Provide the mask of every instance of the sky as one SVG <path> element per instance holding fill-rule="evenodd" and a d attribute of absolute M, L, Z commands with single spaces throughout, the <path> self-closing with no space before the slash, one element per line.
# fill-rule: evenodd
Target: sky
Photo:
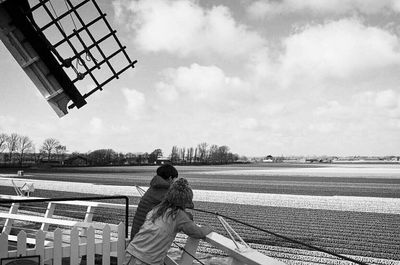
<path fill-rule="evenodd" d="M 396 0 L 310 0 L 306 1 L 288 0 L 261 1 L 253 0 L 221 1 L 155 0 L 97 0 L 112 26 L 132 59 L 139 63 L 87 99 L 88 104 L 79 109 L 73 109 L 63 118 L 58 117 L 5 47 L 0 43 L 0 132 L 28 135 L 39 149 L 45 138 L 56 138 L 71 151 L 87 152 L 103 148 L 111 148 L 118 152 L 150 152 L 159 147 L 166 156 L 170 154 L 173 146 L 194 147 L 203 142 L 229 147 L 231 152 L 246 156 L 287 155 L 367 155 L 371 156 L 400 155 L 400 2 Z M 94 86 L 83 82 L 82 90 Z"/>

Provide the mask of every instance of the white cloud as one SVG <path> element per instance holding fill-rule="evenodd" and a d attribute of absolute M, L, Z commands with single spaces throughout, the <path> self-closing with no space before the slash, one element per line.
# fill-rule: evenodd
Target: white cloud
<path fill-rule="evenodd" d="M 252 84 L 257 87 L 262 87 L 266 88 L 270 87 L 273 88 L 276 86 L 276 82 L 274 82 L 276 78 L 277 70 L 279 66 L 276 61 L 275 63 L 272 58 L 272 52 L 266 46 L 261 49 L 254 51 L 250 53 L 246 64 L 245 63 L 246 75 L 247 77 Z"/>
<path fill-rule="evenodd" d="M 290 102 L 284 103 L 284 104 L 282 103 L 268 102 L 268 104 L 263 105 L 263 114 L 271 116 L 278 115 L 285 113 L 288 109 L 288 106 L 286 105 L 291 105 Z"/>
<path fill-rule="evenodd" d="M 362 137 L 367 137 L 362 134 L 379 134 L 392 129 L 392 125 L 396 127 L 400 118 L 400 93 L 389 89 L 381 91 L 365 91 L 359 92 L 350 97 L 349 100 L 345 100 L 341 103 L 337 101 L 328 101 L 323 105 L 315 108 L 313 119 L 311 119 L 308 129 L 323 132 L 345 132 Z"/>
<path fill-rule="evenodd" d="M 162 82 L 158 82 L 155 86 L 156 86 L 156 91 L 160 97 L 161 98 L 168 102 L 173 102 L 179 99 L 179 94 L 177 90 L 173 85 Z"/>
<path fill-rule="evenodd" d="M 136 120 L 141 118 L 145 111 L 146 103 L 145 95 L 141 92 L 134 89 L 122 88 L 122 92 L 127 102 L 127 111 L 130 116 Z"/>
<path fill-rule="evenodd" d="M 378 0 L 380 1 L 372 0 L 313 0 L 304 1 L 292 0 L 288 0 L 276 1 L 271 0 L 267 1 L 255 1 L 247 7 L 247 11 L 250 16 L 256 18 L 266 18 L 280 14 L 287 14 L 305 12 L 311 12 L 311 13 L 324 15 L 329 14 L 350 14 L 356 12 L 364 14 L 375 14 L 385 12 L 393 12 L 397 13 L 400 12 L 400 3 L 396 0 Z"/>
<path fill-rule="evenodd" d="M 319 133 L 332 133 L 339 130 L 339 129 L 336 123 L 332 122 L 322 122 L 318 123 L 311 124 L 307 127 L 312 131 L 315 131 Z"/>
<path fill-rule="evenodd" d="M 388 89 L 389 90 L 377 91 L 365 91 L 354 96 L 355 101 L 360 109 L 368 110 L 369 113 L 373 113 L 376 117 L 384 121 L 388 121 L 388 119 L 393 119 L 400 120 L 400 93 L 394 90 Z"/>
<path fill-rule="evenodd" d="M 112 133 L 115 134 L 120 135 L 118 134 L 124 135 L 129 134 L 131 130 L 131 128 L 129 126 L 125 125 L 111 125 L 111 127 L 110 128 Z"/>
<path fill-rule="evenodd" d="M 325 106 L 321 106 L 316 108 L 315 111 L 316 116 L 325 117 L 342 117 L 348 114 L 348 109 L 340 104 L 339 102 L 335 101 L 329 101 Z"/>
<path fill-rule="evenodd" d="M 21 134 L 31 136 L 41 135 L 44 137 L 53 137 L 51 136 L 56 130 L 53 123 L 50 122 L 51 125 L 44 123 L 38 123 L 31 120 L 27 121 L 22 119 L 11 116 L 0 115 L 0 132 L 9 133 L 7 134 L 14 133 Z M 49 113 L 52 114 L 54 113 Z"/>
<path fill-rule="evenodd" d="M 252 130 L 257 129 L 259 126 L 259 122 L 254 118 L 247 118 L 241 121 L 239 126 L 241 129 L 245 129 Z"/>
<path fill-rule="evenodd" d="M 180 56 L 214 54 L 226 56 L 245 56 L 251 51 L 259 48 L 264 44 L 264 40 L 255 32 L 249 30 L 246 26 L 236 23 L 228 8 L 221 6 L 214 6 L 206 11 L 194 1 L 185 1 L 181 0 L 175 1 L 150 0 L 134 1 L 124 1 L 120 0 L 115 2 L 115 12 L 120 22 L 124 24 L 129 23 L 135 31 L 135 43 L 138 48 L 145 51 L 156 52 L 167 52 L 180 55 Z M 133 22 L 128 20 L 133 18 Z"/>
<path fill-rule="evenodd" d="M 196 64 L 193 64 L 189 67 L 181 67 L 174 69 L 169 69 L 164 72 L 164 81 L 157 84 L 158 91 L 161 96 L 170 93 L 173 98 L 177 98 L 175 94 L 177 91 L 181 97 L 187 97 L 195 102 L 198 101 L 205 103 L 213 104 L 220 101 L 223 106 L 230 101 L 232 105 L 234 99 L 240 101 L 247 98 L 248 92 L 248 84 L 239 78 L 227 76 L 222 69 L 215 66 L 204 66 Z M 242 95 L 240 99 L 237 98 L 238 95 Z"/>
<path fill-rule="evenodd" d="M 201 100 L 217 94 L 221 91 L 229 80 L 221 69 L 215 66 L 202 66 L 197 64 L 193 64 L 189 67 L 180 67 L 176 69 L 170 69 L 165 72 L 166 77 L 170 80 L 174 87 L 176 87 L 180 92 L 184 94 L 188 94 L 194 98 Z"/>
<path fill-rule="evenodd" d="M 8 116 L 0 115 L 0 132 L 5 133 L 13 133 L 14 131 L 17 127 L 17 122 L 15 118 Z"/>
<path fill-rule="evenodd" d="M 101 119 L 97 117 L 94 117 L 90 120 L 89 125 L 89 131 L 90 133 L 98 135 L 102 133 L 103 129 L 103 123 L 102 119 Z"/>
<path fill-rule="evenodd" d="M 400 42 L 398 37 L 386 31 L 379 28 L 366 26 L 356 19 L 342 19 L 342 20 L 331 22 L 321 25 L 309 26 L 285 39 L 283 43 L 285 49 L 280 59 L 281 69 L 279 79 L 284 81 L 284 85 L 306 79 L 317 80 L 322 80 L 327 77 L 340 78 L 345 78 L 352 77 L 358 74 L 364 74 L 369 71 L 400 64 L 400 55 L 399 50 Z"/>
<path fill-rule="evenodd" d="M 378 92 L 376 96 L 376 105 L 379 107 L 385 108 L 391 110 L 389 109 L 394 109 L 400 107 L 400 95 L 398 95 L 395 91 L 391 90 L 387 90 L 379 92 Z"/>

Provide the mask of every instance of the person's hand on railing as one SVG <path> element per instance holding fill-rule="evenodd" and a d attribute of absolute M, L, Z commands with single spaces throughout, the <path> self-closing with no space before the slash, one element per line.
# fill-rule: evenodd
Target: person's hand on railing
<path fill-rule="evenodd" d="M 207 235 L 211 233 L 212 231 L 213 233 L 213 229 L 209 226 L 207 225 L 205 226 L 201 226 L 201 230 L 202 229 L 204 234 Z"/>

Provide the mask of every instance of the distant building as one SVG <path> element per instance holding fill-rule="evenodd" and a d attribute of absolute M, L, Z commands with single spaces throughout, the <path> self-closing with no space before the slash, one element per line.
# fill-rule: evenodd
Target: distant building
<path fill-rule="evenodd" d="M 166 157 L 158 157 L 156 161 L 155 160 L 155 164 L 159 165 L 166 164 L 170 164 L 172 163 L 170 158 Z"/>
<path fill-rule="evenodd" d="M 274 159 L 272 155 L 269 155 L 265 157 L 262 161 L 264 163 L 270 163 L 274 162 Z"/>

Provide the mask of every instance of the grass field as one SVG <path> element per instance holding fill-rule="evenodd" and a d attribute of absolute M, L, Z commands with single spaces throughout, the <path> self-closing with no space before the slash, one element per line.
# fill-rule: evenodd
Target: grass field
<path fill-rule="evenodd" d="M 374 212 L 333 210 L 266 206 L 208 202 L 196 202 L 196 208 L 217 212 L 245 221 L 251 224 L 294 239 L 341 254 L 357 256 L 367 262 L 377 264 L 399 264 L 400 256 L 400 227 L 400 215 Z M 400 196 L 400 172 L 397 165 L 380 165 L 376 167 L 359 165 L 333 168 L 325 165 L 321 167 L 313 165 L 302 166 L 297 168 L 292 165 L 288 167 L 224 167 L 177 167 L 181 176 L 187 178 L 195 190 L 244 191 L 254 193 L 289 194 L 320 196 L 342 195 L 355 196 L 382 198 L 392 198 L 398 205 Z M 157 167 L 107 167 L 105 168 L 72 168 L 49 170 L 25 170 L 25 178 L 65 181 L 70 181 L 114 185 L 136 185 L 147 186 Z M 292 263 L 300 264 L 304 262 L 309 263 L 338 264 L 336 260 L 325 255 L 308 250 L 300 245 L 291 243 L 270 235 L 256 231 L 242 225 L 232 223 L 233 226 L 246 241 L 255 244 L 268 255 Z M 225 234 L 214 216 L 196 212 L 192 212 L 199 223 L 211 223 L 218 233 Z M 44 190 L 37 190 L 34 195 L 48 197 L 82 196 L 82 194 Z M 2 186 L 0 190 L 1 194 L 14 194 L 13 188 Z M 136 196 L 130 196 L 131 203 L 135 203 L 140 199 Z M 109 216 L 121 219 L 121 212 Z M 0 170 L 0 174 L 9 172 Z"/>

